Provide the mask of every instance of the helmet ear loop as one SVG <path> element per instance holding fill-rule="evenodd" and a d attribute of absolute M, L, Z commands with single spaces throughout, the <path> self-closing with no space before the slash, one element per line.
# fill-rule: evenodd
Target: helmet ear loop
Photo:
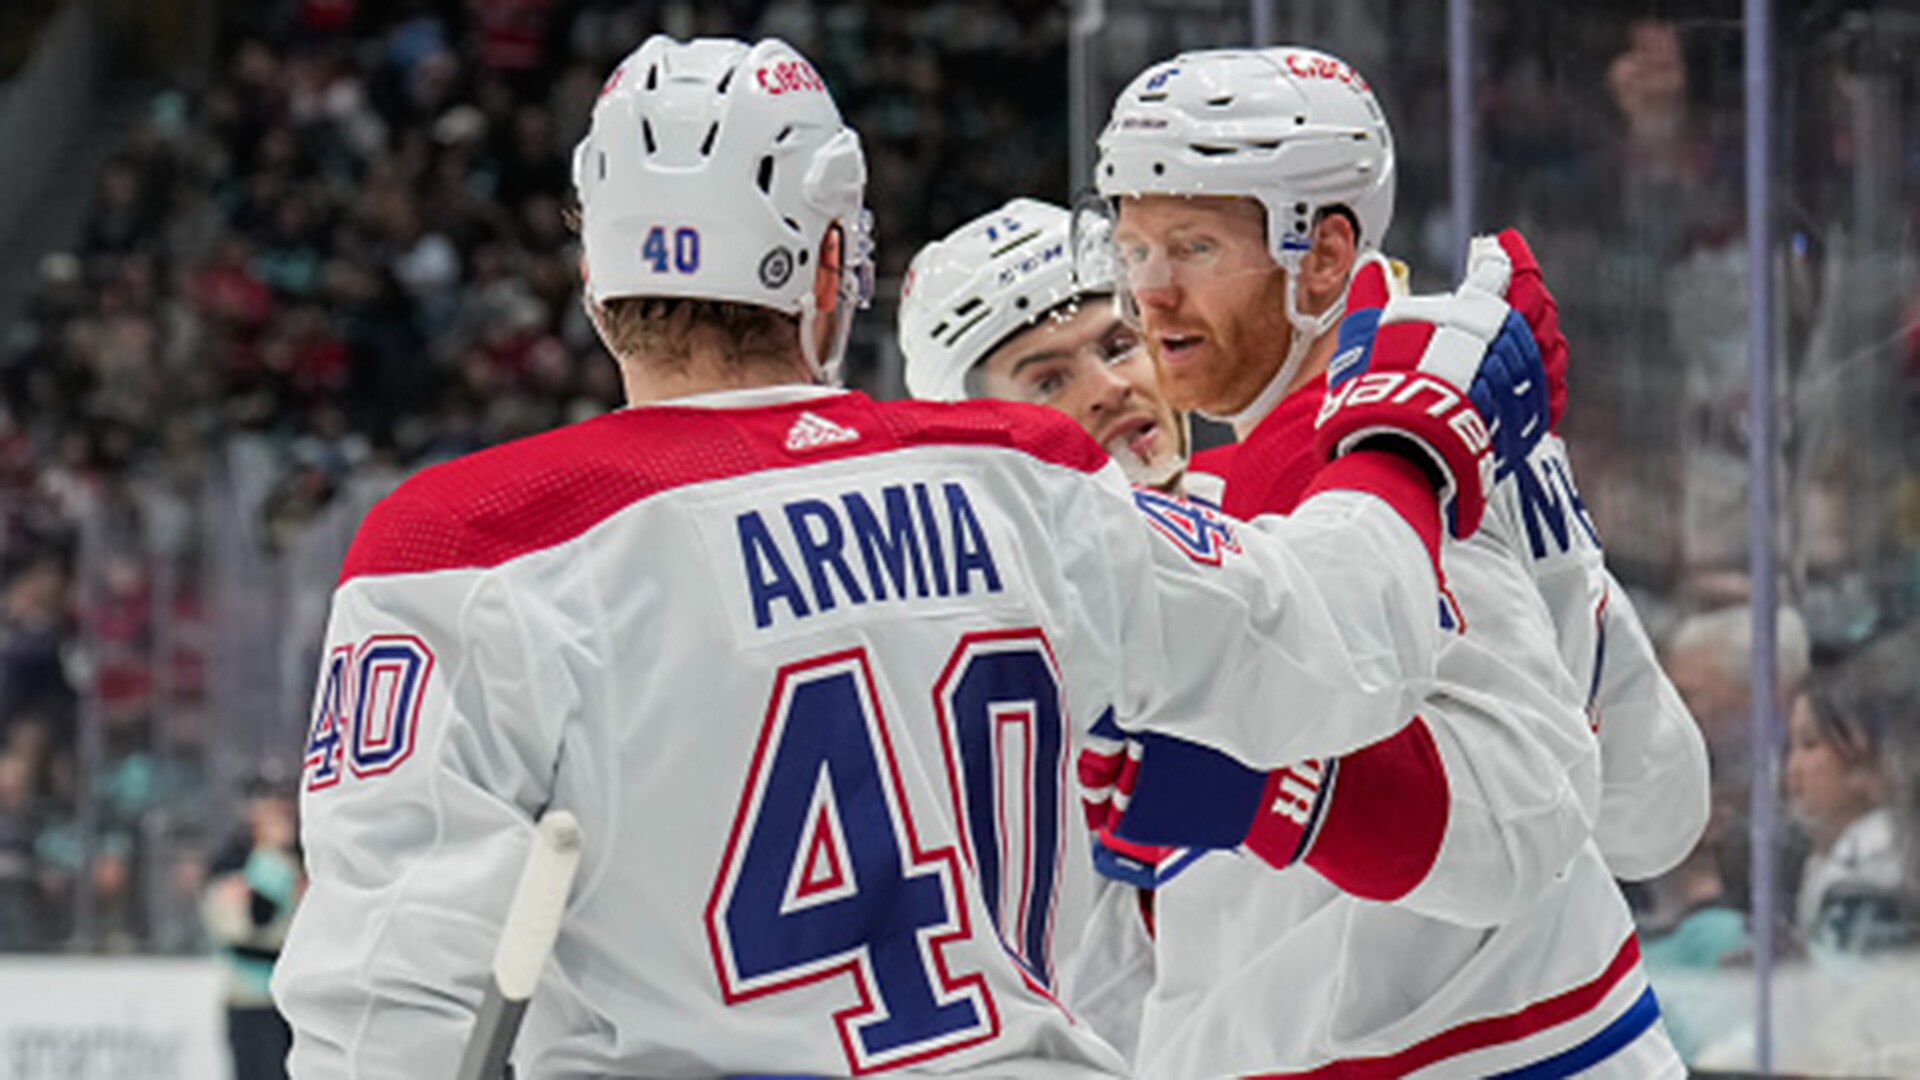
<path fill-rule="evenodd" d="M 835 290 L 836 303 L 831 316 L 834 320 L 825 353 L 821 354 L 816 346 L 819 309 L 811 291 L 801 296 L 800 329 L 802 355 L 815 382 L 821 385 L 840 385 L 845 354 L 850 338 L 854 311 L 870 306 L 872 296 L 872 249 L 870 212 L 862 208 L 860 220 L 851 228 L 836 222 L 829 227 L 840 231 L 840 265 Z"/>

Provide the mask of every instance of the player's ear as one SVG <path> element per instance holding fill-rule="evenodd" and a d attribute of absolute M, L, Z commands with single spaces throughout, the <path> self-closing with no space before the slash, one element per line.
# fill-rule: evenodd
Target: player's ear
<path fill-rule="evenodd" d="M 821 317 L 836 312 L 840 299 L 840 287 L 842 272 L 842 229 L 836 223 L 823 234 L 816 265 L 813 295 L 815 310 Z"/>
<path fill-rule="evenodd" d="M 1339 297 L 1346 287 L 1357 257 L 1357 241 L 1352 220 L 1343 212 L 1324 213 L 1314 228 L 1312 246 L 1303 258 L 1299 269 L 1302 309 L 1311 312 L 1323 311 Z"/>

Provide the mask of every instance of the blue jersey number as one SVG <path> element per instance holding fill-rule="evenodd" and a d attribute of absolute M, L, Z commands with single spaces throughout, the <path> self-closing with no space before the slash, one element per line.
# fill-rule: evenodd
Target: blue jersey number
<path fill-rule="evenodd" d="M 1066 720 L 1057 673 L 1043 636 L 1037 629 L 976 635 L 963 639 L 934 691 L 958 821 L 982 892 L 1005 945 L 1038 989 L 1050 990 L 1053 979 L 1051 956 L 1052 916 L 1064 841 Z"/>
<path fill-rule="evenodd" d="M 943 950 L 972 936 L 959 862 L 952 848 L 922 849 L 865 652 L 853 650 L 790 666 L 780 672 L 723 864 L 706 912 L 707 928 L 725 998 L 731 1005 L 846 975 L 856 984 L 856 1002 L 833 1015 L 852 1073 L 861 1074 L 918 1062 L 992 1039 L 1000 1032 L 997 1013 L 983 976 L 949 971 Z"/>
<path fill-rule="evenodd" d="M 417 741 L 417 727 L 426 684 L 433 669 L 434 655 L 424 642 L 412 635 L 381 634 L 368 637 L 357 647 L 344 645 L 331 649 L 322 670 L 313 714 L 309 725 L 304 761 L 307 790 L 316 791 L 335 785 L 341 780 L 343 763 L 355 778 L 369 778 L 391 772 L 410 756 Z"/>

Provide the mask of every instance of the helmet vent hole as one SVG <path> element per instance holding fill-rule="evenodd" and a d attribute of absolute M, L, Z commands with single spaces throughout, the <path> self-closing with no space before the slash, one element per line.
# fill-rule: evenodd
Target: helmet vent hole
<path fill-rule="evenodd" d="M 1231 155 L 1236 152 L 1236 148 L 1229 146 L 1198 144 L 1191 144 L 1190 149 L 1201 156 L 1212 157 Z"/>
<path fill-rule="evenodd" d="M 799 248 L 797 259 L 799 265 L 804 266 L 808 263 L 809 253 L 805 248 Z"/>
<path fill-rule="evenodd" d="M 650 155 L 656 153 L 657 147 L 649 119 L 643 118 L 642 123 L 643 139 L 646 151 Z"/>
<path fill-rule="evenodd" d="M 716 121 L 711 124 L 701 145 L 701 156 L 710 156 L 714 142 L 718 133 L 719 123 Z"/>
<path fill-rule="evenodd" d="M 1141 95 L 1139 99 L 1142 102 L 1157 102 L 1167 100 L 1169 95 L 1162 90 L 1161 92 L 1147 93 Z"/>
<path fill-rule="evenodd" d="M 727 91 L 736 69 L 730 68 L 724 73 L 716 87 L 716 94 L 724 95 Z"/>
<path fill-rule="evenodd" d="M 793 134 L 794 129 L 793 125 L 789 124 L 782 128 L 773 142 L 777 145 L 783 143 Z"/>
<path fill-rule="evenodd" d="M 604 151 L 598 151 L 596 155 L 598 166 L 598 179 L 604 181 L 606 177 L 606 155 Z"/>
<path fill-rule="evenodd" d="M 1307 122 L 1307 117 L 1304 115 L 1296 115 L 1294 119 L 1296 126 L 1304 126 Z"/>
<path fill-rule="evenodd" d="M 1029 306 L 1029 298 L 1022 296 L 1015 299 L 1015 307 L 1020 310 L 1026 310 Z"/>
<path fill-rule="evenodd" d="M 955 310 L 955 314 L 963 317 L 968 315 L 983 305 L 985 301 L 981 298 L 976 296 L 971 298 L 961 305 Z"/>
<path fill-rule="evenodd" d="M 757 184 L 763 194 L 770 194 L 774 163 L 772 155 L 765 155 L 760 160 L 757 176 Z"/>
<path fill-rule="evenodd" d="M 796 233 L 802 232 L 800 224 L 790 217 L 783 217 L 784 224 L 791 230 Z"/>
<path fill-rule="evenodd" d="M 1165 163 L 1155 162 L 1152 168 L 1153 173 L 1157 176 L 1165 174 Z"/>
<path fill-rule="evenodd" d="M 646 83 L 646 89 L 651 92 L 657 88 L 658 78 L 658 65 L 656 64 L 649 67 Z"/>
<path fill-rule="evenodd" d="M 991 314 L 990 310 L 984 308 L 983 303 L 978 297 L 956 311 L 955 315 L 964 316 L 969 311 L 975 311 L 973 315 L 953 328 L 950 334 L 946 335 L 945 343 L 951 348 L 963 336 Z M 937 336 L 951 324 L 943 323 L 940 330 L 935 331 Z"/>
<path fill-rule="evenodd" d="M 1207 104 L 1212 107 L 1224 107 L 1230 105 L 1234 100 L 1233 95 L 1220 95 L 1207 100 Z"/>

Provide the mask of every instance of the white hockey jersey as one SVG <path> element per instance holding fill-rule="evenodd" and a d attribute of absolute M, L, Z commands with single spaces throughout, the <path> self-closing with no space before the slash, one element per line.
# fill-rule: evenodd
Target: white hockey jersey
<path fill-rule="evenodd" d="M 301 1080 L 443 1076 L 461 1052 L 534 818 L 548 806 L 572 810 L 587 837 L 581 872 L 515 1054 L 523 1077 L 911 1074 L 1027 1078 L 1119 1077 L 1128 1065 L 1061 1003 L 1061 954 L 1080 935 L 1098 891 L 1070 773 L 1081 731 L 1105 710 L 1267 766 L 1350 750 L 1394 732 L 1427 692 L 1435 649 L 1432 495 L 1411 465 L 1362 453 L 1329 467 L 1342 487 L 1258 528 L 1130 489 L 1095 444 L 1059 413 L 1016 405 L 877 404 L 858 394 L 790 387 L 719 394 L 624 411 L 427 470 L 374 510 L 360 531 L 336 594 L 306 750 L 303 834 L 312 882 L 275 977 L 275 996 L 297 1033 L 290 1065 Z"/>
<path fill-rule="evenodd" d="M 1108 989 L 1088 1009 L 1122 1046 L 1133 1039 L 1123 989 L 1153 982 L 1138 1032 L 1137 1066 L 1144 1076 L 1441 1077 L 1592 1075 L 1628 1080 L 1682 1075 L 1642 969 L 1629 911 L 1612 880 L 1611 857 L 1644 872 L 1685 854 L 1704 823 L 1707 780 L 1697 732 L 1646 648 L 1601 651 L 1605 571 L 1563 467 L 1564 447 L 1550 438 L 1529 463 L 1563 485 L 1564 498 L 1547 502 L 1510 479 L 1496 491 L 1480 535 L 1443 550 L 1448 590 L 1440 620 L 1459 633 L 1442 648 L 1435 688 L 1418 711 L 1444 766 L 1443 830 L 1416 884 L 1386 904 L 1360 899 L 1303 867 L 1277 875 L 1253 858 L 1211 854 L 1159 887 L 1152 980 L 1139 974 L 1141 931 L 1117 903 L 1106 906 L 1119 960 L 1101 960 L 1097 944 L 1077 958 L 1088 984 Z M 1227 464 L 1226 508 L 1237 513 L 1288 505 L 1302 492 L 1316 393 L 1285 399 Z M 1405 818 L 1384 806 L 1374 812 L 1381 844 L 1399 844 L 1409 831 Z M 1565 538 L 1558 549 L 1516 556 L 1517 537 Z M 1609 724 L 1596 743 L 1579 701 Z M 1610 607 L 1641 643 L 1646 641 L 1628 607 Z M 1616 809 L 1623 798 L 1645 798 L 1652 808 Z"/>
<path fill-rule="evenodd" d="M 1628 595 L 1606 568 L 1600 538 L 1576 489 L 1564 441 L 1551 433 L 1532 452 L 1526 466 L 1501 479 L 1489 504 L 1494 520 L 1479 542 L 1505 545 L 1531 571 L 1536 589 L 1546 603 L 1565 666 L 1584 693 L 1590 727 L 1598 734 L 1603 757 L 1602 800 L 1594 836 L 1615 877 L 1643 881 L 1671 870 L 1691 851 L 1704 831 L 1710 811 L 1708 760 L 1703 733 L 1661 667 L 1654 647 Z"/>

